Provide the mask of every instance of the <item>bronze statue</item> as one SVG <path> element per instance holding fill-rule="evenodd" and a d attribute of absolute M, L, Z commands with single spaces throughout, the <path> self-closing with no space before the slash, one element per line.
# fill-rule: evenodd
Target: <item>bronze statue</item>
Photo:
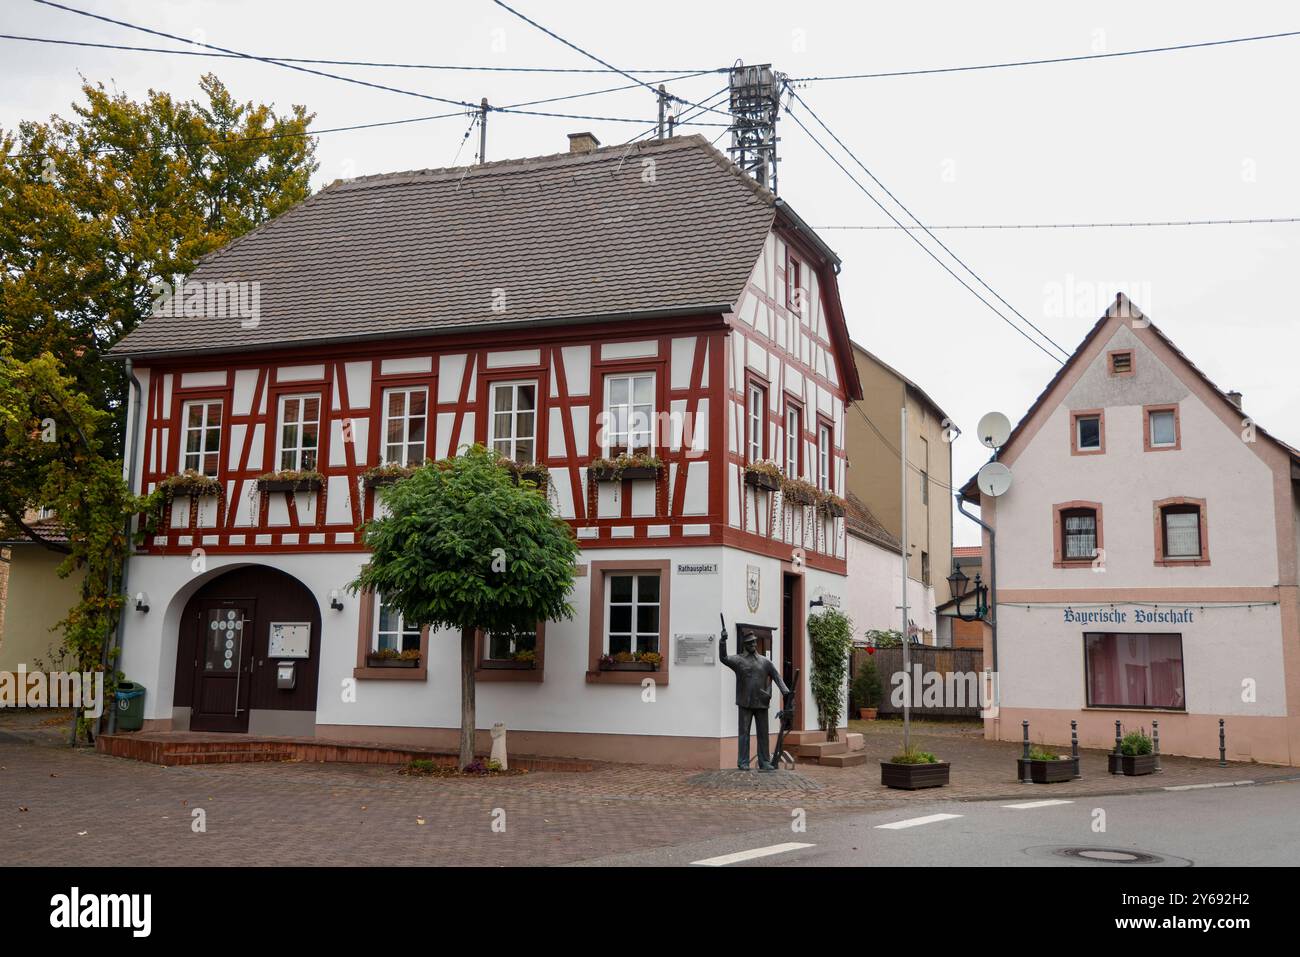
<path fill-rule="evenodd" d="M 742 637 L 743 652 L 734 656 L 727 653 L 727 633 L 724 619 L 719 649 L 721 662 L 736 673 L 736 703 L 738 707 L 738 769 L 749 769 L 750 757 L 749 734 L 752 721 L 758 738 L 758 770 L 763 771 L 775 771 L 769 751 L 768 713 L 770 701 L 770 684 L 773 679 L 784 696 L 789 699 L 793 692 L 785 685 L 778 669 L 768 658 L 757 653 L 757 637 L 750 632 Z M 784 711 L 781 716 L 784 728 L 787 718 Z"/>

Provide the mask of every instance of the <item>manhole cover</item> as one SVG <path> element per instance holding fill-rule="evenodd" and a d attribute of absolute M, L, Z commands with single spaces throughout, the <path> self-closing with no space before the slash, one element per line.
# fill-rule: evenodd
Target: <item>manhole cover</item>
<path fill-rule="evenodd" d="M 1107 863 L 1128 864 L 1143 864 L 1159 862 L 1161 858 L 1155 855 L 1137 851 L 1091 847 L 1058 848 L 1053 852 L 1060 856 Z"/>

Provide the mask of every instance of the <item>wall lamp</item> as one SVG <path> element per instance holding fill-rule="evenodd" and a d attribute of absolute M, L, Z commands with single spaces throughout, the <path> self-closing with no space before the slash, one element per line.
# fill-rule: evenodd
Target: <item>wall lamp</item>
<path fill-rule="evenodd" d="M 148 613 L 150 609 L 149 597 L 146 592 L 140 591 L 135 596 L 135 608 L 137 612 L 144 613 Z"/>
<path fill-rule="evenodd" d="M 330 606 L 332 610 L 342 611 L 344 607 L 340 599 L 340 592 L 336 589 L 331 591 L 329 596 L 330 600 Z"/>

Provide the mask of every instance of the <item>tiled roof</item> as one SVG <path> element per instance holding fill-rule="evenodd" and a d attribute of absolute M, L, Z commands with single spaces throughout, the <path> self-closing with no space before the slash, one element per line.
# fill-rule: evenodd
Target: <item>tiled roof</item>
<path fill-rule="evenodd" d="M 28 527 L 43 540 L 54 543 L 65 544 L 69 541 L 65 526 L 56 518 L 48 518 L 26 523 Z M 19 544 L 39 544 L 10 522 L 6 522 L 0 526 L 0 544 L 10 545 Z"/>
<path fill-rule="evenodd" d="M 260 282 L 260 324 L 243 330 L 237 317 L 216 320 L 151 316 L 111 350 L 116 357 L 230 351 L 328 341 L 417 335 L 467 329 L 724 311 L 738 300 L 775 218 L 775 198 L 697 135 L 624 146 L 466 167 L 372 176 L 334 184 L 202 260 L 189 279 L 196 282 Z"/>
<path fill-rule="evenodd" d="M 899 540 L 882 525 L 862 499 L 851 492 L 847 496 L 845 504 L 846 529 L 896 553 L 900 550 Z"/>

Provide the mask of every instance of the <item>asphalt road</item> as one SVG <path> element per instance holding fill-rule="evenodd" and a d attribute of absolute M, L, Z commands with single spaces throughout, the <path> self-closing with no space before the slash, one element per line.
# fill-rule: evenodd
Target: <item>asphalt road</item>
<path fill-rule="evenodd" d="M 1272 784 L 1171 791 L 1120 796 L 1096 796 L 1063 801 L 936 802 L 887 811 L 848 816 L 808 811 L 803 831 L 787 827 L 621 855 L 585 860 L 584 865 L 623 866 L 813 867 L 822 866 L 1054 866 L 1108 868 L 1212 866 L 1300 866 L 1300 781 Z M 1062 855 L 1068 849 L 1084 849 L 1086 857 Z"/>

